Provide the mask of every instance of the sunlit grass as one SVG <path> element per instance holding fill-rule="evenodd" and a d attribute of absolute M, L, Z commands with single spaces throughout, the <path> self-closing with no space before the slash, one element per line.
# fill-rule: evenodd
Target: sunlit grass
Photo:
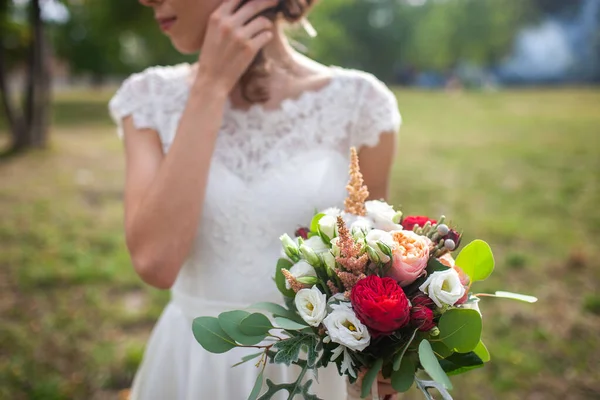
<path fill-rule="evenodd" d="M 600 232 L 600 91 L 584 89 L 466 93 L 428 92 L 397 90 L 404 121 L 393 179 L 393 202 L 401 205 L 406 213 L 449 216 L 465 232 L 466 240 L 477 237 L 489 241 L 496 253 L 497 270 L 489 280 L 479 284 L 478 291 L 511 290 L 539 296 L 539 304 L 530 305 L 490 299 L 483 302 L 484 339 L 492 354 L 491 365 L 455 379 L 455 399 L 588 399 L 600 396 L 599 356 L 600 305 L 596 291 L 600 282 L 600 263 L 596 238 Z M 122 221 L 123 152 L 106 113 L 107 91 L 59 94 L 53 115 L 55 123 L 50 150 L 7 159 L 0 164 L 0 343 L 0 399 L 114 399 L 118 390 L 129 386 L 148 335 L 169 295 L 144 287 L 132 270 L 124 244 Z M 414 393 L 405 398 L 419 399 Z"/>

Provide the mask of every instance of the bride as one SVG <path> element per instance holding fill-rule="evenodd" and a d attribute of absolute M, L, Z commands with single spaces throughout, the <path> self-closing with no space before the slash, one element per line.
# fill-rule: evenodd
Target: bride
<path fill-rule="evenodd" d="M 126 156 L 125 224 L 127 243 L 135 270 L 144 282 L 158 288 L 171 290 L 171 299 L 151 335 L 131 391 L 131 399 L 155 400 L 204 399 L 242 400 L 250 393 L 258 372 L 251 362 L 231 368 L 245 354 L 246 348 L 216 356 L 205 351 L 194 339 L 191 328 L 193 318 L 203 315 L 218 315 L 221 311 L 243 308 L 258 301 L 283 301 L 271 279 L 280 253 L 279 236 L 285 232 L 293 234 L 299 224 L 310 220 L 316 210 L 343 204 L 350 146 L 358 147 L 362 171 L 373 198 L 386 198 L 400 118 L 395 97 L 383 84 L 368 73 L 321 65 L 292 50 L 282 30 L 285 24 L 303 21 L 314 0 L 139 0 L 144 5 L 152 8 L 159 26 L 181 53 L 201 52 L 197 63 L 165 67 L 152 67 L 127 79 L 109 104 L 124 141 Z M 334 368 L 321 372 L 315 392 L 325 400 L 337 400 L 358 397 L 356 385 L 349 386 Z M 294 369 L 271 363 L 264 374 L 275 382 L 293 381 Z M 379 394 L 394 394 L 389 383 L 379 382 Z"/>

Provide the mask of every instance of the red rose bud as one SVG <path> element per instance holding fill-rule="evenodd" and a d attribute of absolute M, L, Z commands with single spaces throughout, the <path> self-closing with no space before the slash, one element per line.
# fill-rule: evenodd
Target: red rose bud
<path fill-rule="evenodd" d="M 352 290 L 350 298 L 355 312 L 360 321 L 368 327 L 374 337 L 390 334 L 408 324 L 410 320 L 410 307 L 409 302 L 403 290 L 393 278 L 382 278 L 372 275 L 358 281 Z"/>
<path fill-rule="evenodd" d="M 437 223 L 437 221 L 433 219 L 431 219 L 425 216 L 408 216 L 403 219 L 401 224 L 405 230 L 413 230 L 417 224 L 420 228 L 424 227 L 427 222 L 429 222 L 433 225 Z"/>
<path fill-rule="evenodd" d="M 411 323 L 414 327 L 418 327 L 418 331 L 427 332 L 434 328 L 435 324 L 433 321 L 434 316 L 433 312 L 430 308 L 422 306 L 418 306 L 411 309 L 410 319 Z"/>
<path fill-rule="evenodd" d="M 308 239 L 308 235 L 310 231 L 308 228 L 302 227 L 295 231 L 295 237 L 300 237 L 305 240 Z"/>
<path fill-rule="evenodd" d="M 410 300 L 412 307 L 426 307 L 432 309 L 435 307 L 435 303 L 432 301 L 430 297 L 422 293 L 417 295 Z"/>
<path fill-rule="evenodd" d="M 449 233 L 442 238 L 445 240 L 452 240 L 454 243 L 454 248 L 450 251 L 452 251 L 458 248 L 460 244 L 462 235 L 454 229 L 450 229 Z"/>

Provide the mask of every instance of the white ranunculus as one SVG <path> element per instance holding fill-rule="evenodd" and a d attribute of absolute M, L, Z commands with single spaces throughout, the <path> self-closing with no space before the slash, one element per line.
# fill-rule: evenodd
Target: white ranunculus
<path fill-rule="evenodd" d="M 311 289 L 303 289 L 298 292 L 295 297 L 295 304 L 298 312 L 305 322 L 314 327 L 318 327 L 326 316 L 326 301 L 327 303 L 326 295 L 322 293 L 318 288 L 313 286 Z"/>
<path fill-rule="evenodd" d="M 319 236 L 314 236 L 310 238 L 305 240 L 303 244 L 313 250 L 316 254 L 320 254 L 326 252 L 330 250 L 329 246 L 327 246 Z"/>
<path fill-rule="evenodd" d="M 363 237 L 370 231 L 373 229 L 373 222 L 371 219 L 363 217 L 358 217 L 352 224 L 350 228 L 350 232 L 354 235 L 359 235 Z"/>
<path fill-rule="evenodd" d="M 391 234 L 383 230 L 373 229 L 367 234 L 366 239 L 367 245 L 373 248 L 383 263 L 386 263 L 390 261 L 390 257 L 383 252 L 379 247 L 377 243 L 381 242 L 389 247 L 393 250 L 395 248 L 396 244 Z"/>
<path fill-rule="evenodd" d="M 337 234 L 337 218 L 329 215 L 325 215 L 320 219 L 318 224 L 320 232 L 322 233 L 330 239 L 333 239 Z"/>
<path fill-rule="evenodd" d="M 341 253 L 338 245 L 339 241 L 339 237 L 335 237 L 337 238 L 332 239 L 330 243 L 331 243 L 331 250 L 332 254 L 336 257 L 339 257 Z"/>
<path fill-rule="evenodd" d="M 367 217 L 371 218 L 374 222 L 374 227 L 385 231 L 400 230 L 403 228 L 394 222 L 394 218 L 397 213 L 392 206 L 385 202 L 376 200 L 375 200 L 365 202 Z"/>
<path fill-rule="evenodd" d="M 463 297 L 465 293 L 465 289 L 460 280 L 459 274 L 453 269 L 451 268 L 447 270 L 434 272 L 418 289 L 427 294 L 439 308 L 445 305 L 454 305 L 457 301 Z"/>
<path fill-rule="evenodd" d="M 301 260 L 292 266 L 289 271 L 295 278 L 310 277 L 317 277 L 315 269 L 307 261 Z M 289 283 L 286 279 L 286 287 L 288 290 L 292 288 Z"/>
<path fill-rule="evenodd" d="M 333 310 L 323 321 L 331 341 L 342 345 L 354 351 L 363 351 L 370 343 L 370 335 L 366 326 L 361 323 L 351 308 L 347 306 L 338 306 L 332 305 Z"/>

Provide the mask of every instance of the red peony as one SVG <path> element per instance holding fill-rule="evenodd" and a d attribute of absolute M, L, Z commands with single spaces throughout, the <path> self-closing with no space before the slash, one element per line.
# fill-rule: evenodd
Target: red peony
<path fill-rule="evenodd" d="M 397 282 L 391 278 L 383 278 L 373 275 L 361 280 L 353 287 L 350 298 L 355 312 L 360 321 L 366 325 L 374 337 L 384 335 L 388 335 L 408 324 L 410 320 L 410 307 L 409 302 L 404 292 Z"/>
<path fill-rule="evenodd" d="M 435 323 L 433 321 L 434 316 L 433 312 L 430 308 L 423 306 L 416 306 L 411 309 L 410 319 L 411 323 L 414 327 L 418 327 L 419 331 L 425 332 L 429 331 L 435 327 Z"/>
<path fill-rule="evenodd" d="M 295 232 L 295 236 L 297 237 L 301 237 L 305 240 L 308 239 L 308 235 L 310 231 L 308 228 L 302 227 L 300 228 L 298 228 Z"/>
<path fill-rule="evenodd" d="M 429 218 L 425 216 L 406 216 L 402 221 L 402 225 L 405 231 L 406 230 L 413 230 L 413 228 L 417 225 L 420 227 L 424 227 L 427 222 L 430 222 L 432 225 L 437 223 L 437 221 Z"/>

